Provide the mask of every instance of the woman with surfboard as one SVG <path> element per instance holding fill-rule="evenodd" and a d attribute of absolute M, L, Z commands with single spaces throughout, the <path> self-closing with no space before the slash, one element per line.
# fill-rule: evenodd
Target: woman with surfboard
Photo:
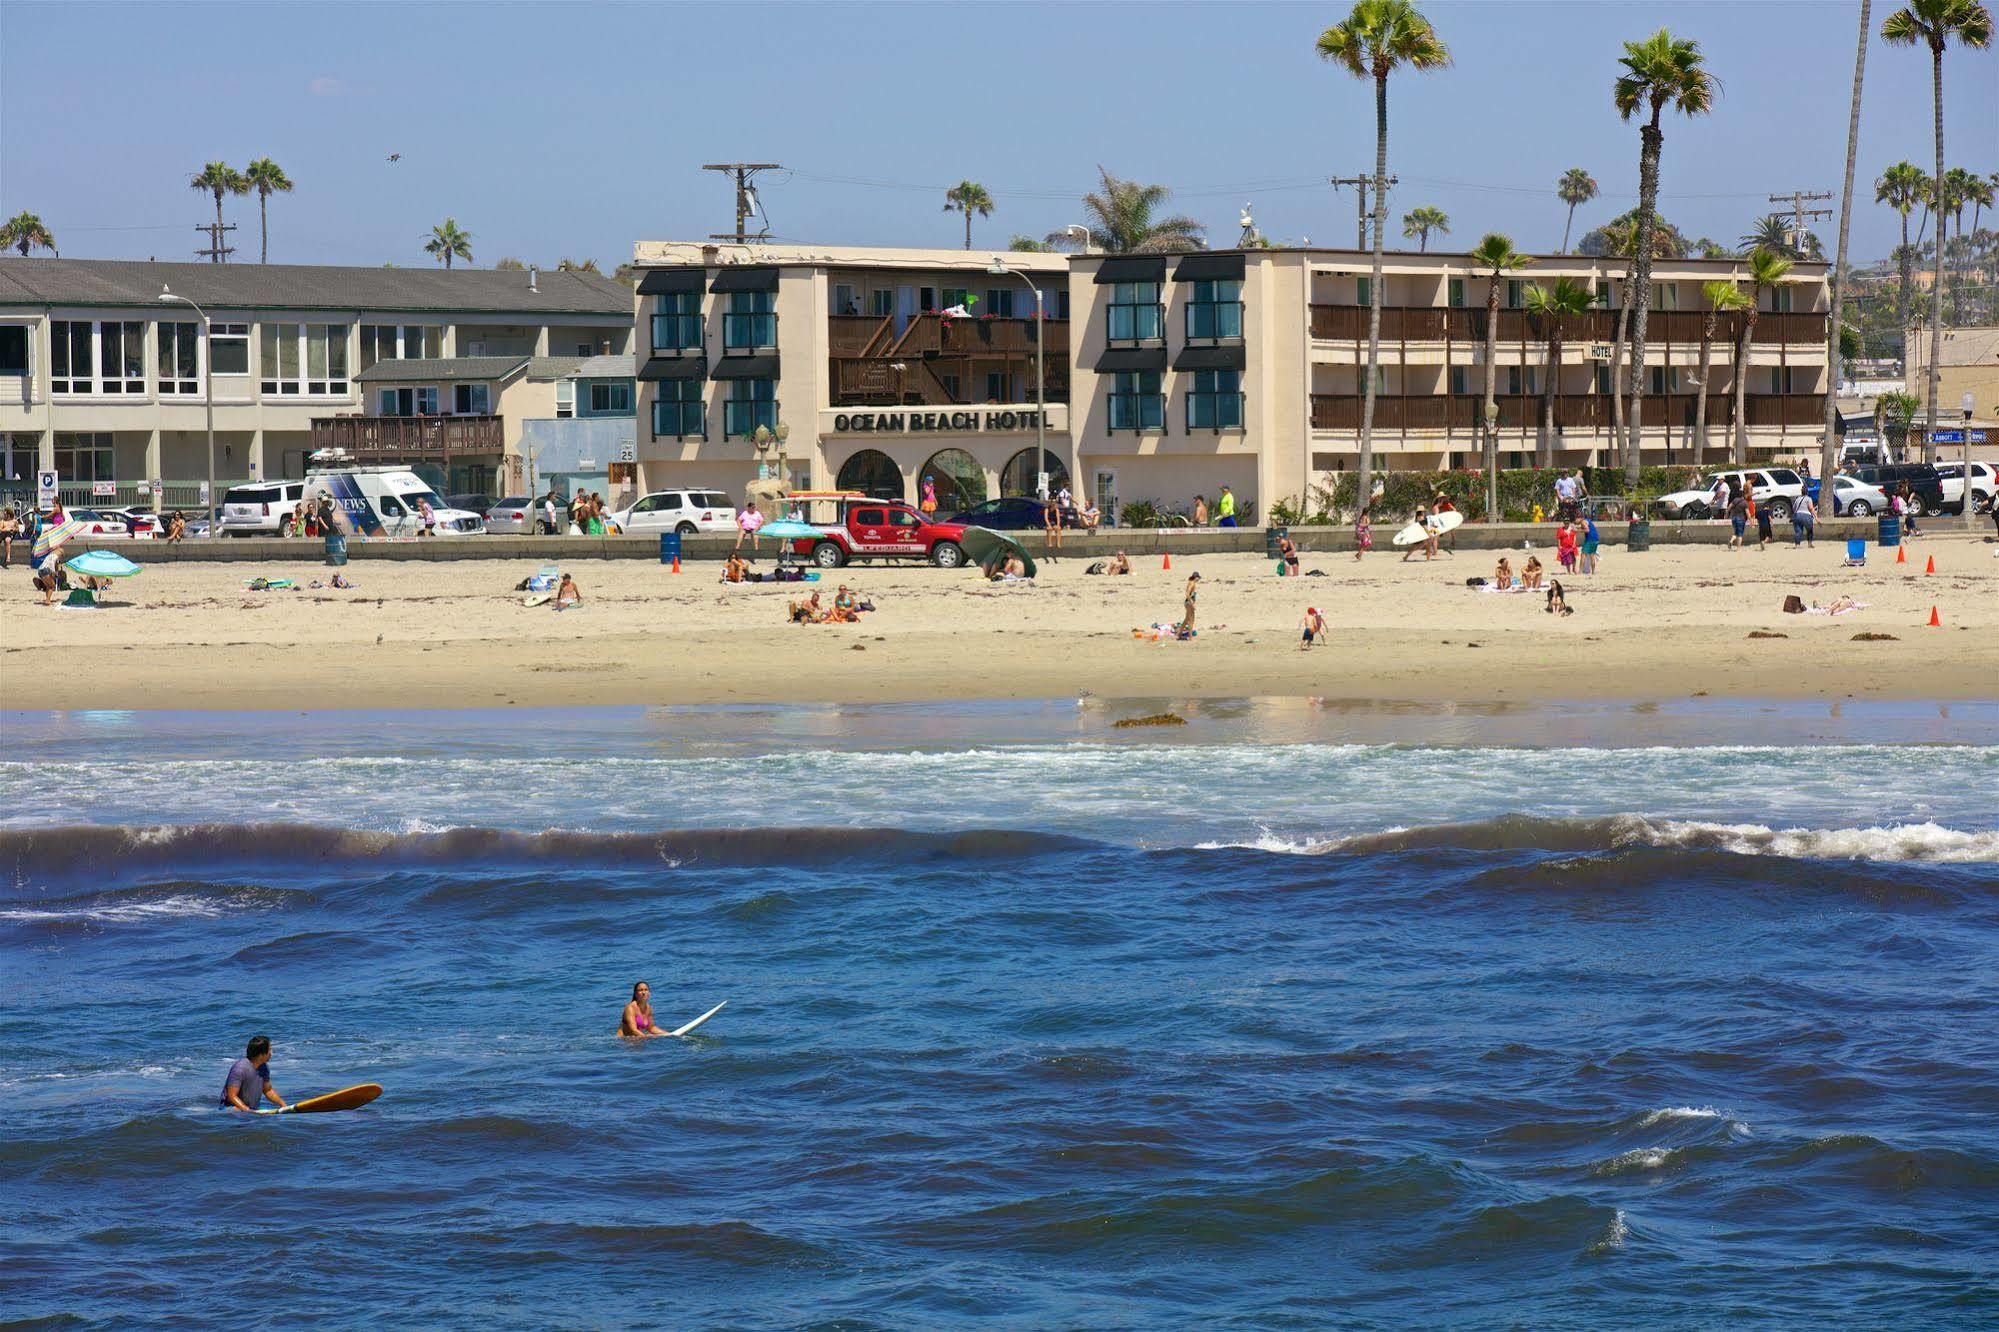
<path fill-rule="evenodd" d="M 717 1014 L 728 1004 L 726 999 L 693 1020 L 675 1029 L 663 1029 L 658 1026 L 651 1007 L 649 985 L 642 981 L 635 984 L 631 999 L 624 1009 L 617 1034 L 621 1037 L 635 1039 L 685 1036 Z"/>

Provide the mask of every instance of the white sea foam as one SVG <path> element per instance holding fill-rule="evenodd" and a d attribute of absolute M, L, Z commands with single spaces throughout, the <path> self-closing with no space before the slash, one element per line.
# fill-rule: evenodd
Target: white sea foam
<path fill-rule="evenodd" d="M 1589 1171 L 1593 1175 L 1603 1177 L 1660 1170 L 1666 1167 L 1677 1153 L 1674 1149 L 1642 1148 L 1624 1152 L 1597 1164 Z"/>
<path fill-rule="evenodd" d="M 1603 1235 L 1590 1246 L 1588 1252 L 1593 1254 L 1616 1251 L 1623 1247 L 1629 1235 L 1626 1214 L 1623 1209 L 1615 1209 L 1612 1218 Z"/>
<path fill-rule="evenodd" d="M 139 922 L 167 918 L 210 918 L 222 916 L 232 908 L 226 903 L 194 896 L 178 895 L 154 900 L 123 902 L 63 909 L 0 908 L 0 919 L 28 923 L 46 923 L 84 921 L 110 924 Z"/>
<path fill-rule="evenodd" d="M 1774 829 L 1764 824 L 1731 824 L 1665 820 L 1649 823 L 1644 839 L 1655 845 L 1714 845 L 1739 854 L 1799 858 L 1964 863 L 1999 862 L 1999 831 L 1974 832 L 1947 827 L 1933 822 L 1827 829 L 1795 828 Z"/>

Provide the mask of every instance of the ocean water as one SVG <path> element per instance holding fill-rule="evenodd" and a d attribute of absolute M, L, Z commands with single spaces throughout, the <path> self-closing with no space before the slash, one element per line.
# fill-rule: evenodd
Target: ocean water
<path fill-rule="evenodd" d="M 242 1303 L 316 1325 L 928 1327 L 1864 1325 L 1993 1326 L 1999 1303 L 1999 709 L 1754 705 L 1429 712 L 1310 701 L 1185 705 L 1187 727 L 1114 729 L 1147 706 L 1082 701 L 1001 706 L 253 715 L 99 713 L 0 717 L 0 1320 L 111 1326 L 206 1321 Z M 354 1114 L 253 1120 L 214 1109 L 225 1068 L 251 1032 L 268 1032 L 287 1096 L 376 1080 L 387 1094 Z M 669 1022 L 730 1002 L 697 1037 L 627 1045 L 609 1034 L 635 979 Z"/>

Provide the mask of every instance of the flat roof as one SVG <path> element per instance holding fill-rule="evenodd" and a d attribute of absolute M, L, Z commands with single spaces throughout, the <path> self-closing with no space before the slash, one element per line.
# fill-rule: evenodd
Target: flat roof
<path fill-rule="evenodd" d="M 151 306 L 165 287 L 211 310 L 281 309 L 445 313 L 504 313 L 536 319 L 554 315 L 632 316 L 633 292 L 624 282 L 580 270 L 540 271 L 530 291 L 528 273 L 521 270 L 363 267 L 353 266 L 175 262 L 11 257 L 0 260 L 0 306 Z"/>

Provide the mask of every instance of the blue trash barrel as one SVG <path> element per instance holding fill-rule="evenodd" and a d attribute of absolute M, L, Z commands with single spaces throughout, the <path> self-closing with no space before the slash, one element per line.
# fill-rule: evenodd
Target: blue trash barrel
<path fill-rule="evenodd" d="M 1272 526 L 1266 528 L 1266 558 L 1276 560 L 1281 557 L 1279 543 L 1284 538 L 1288 536 L 1288 527 Z"/>
<path fill-rule="evenodd" d="M 677 532 L 662 532 L 660 536 L 659 561 L 664 565 L 669 565 L 681 557 L 681 535 Z"/>
<path fill-rule="evenodd" d="M 1884 514 L 1879 517 L 1877 539 L 1878 545 L 1885 548 L 1899 546 L 1901 541 L 1902 527 L 1900 516 L 1892 514 Z"/>
<path fill-rule="evenodd" d="M 328 531 L 324 537 L 324 547 L 325 563 L 330 566 L 343 566 L 348 563 L 347 542 L 345 534 L 337 531 Z"/>

